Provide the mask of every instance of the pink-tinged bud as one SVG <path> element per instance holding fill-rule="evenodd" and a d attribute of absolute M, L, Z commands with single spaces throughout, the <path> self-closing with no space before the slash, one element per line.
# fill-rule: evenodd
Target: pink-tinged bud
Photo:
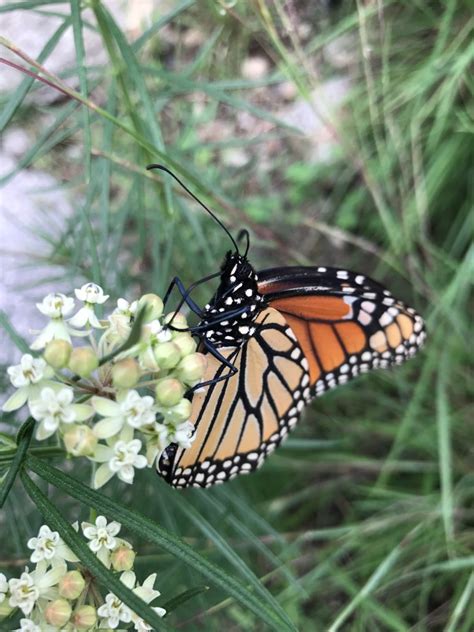
<path fill-rule="evenodd" d="M 67 366 L 72 352 L 72 346 L 68 341 L 60 339 L 56 339 L 49 342 L 46 347 L 43 354 L 44 358 L 49 365 L 57 370 Z"/>
<path fill-rule="evenodd" d="M 164 304 L 162 300 L 157 294 L 149 293 L 144 295 L 139 299 L 138 306 L 138 311 L 146 305 L 147 309 L 145 315 L 144 322 L 150 322 L 159 318 L 160 318 L 163 313 Z"/>
<path fill-rule="evenodd" d="M 72 350 L 71 356 L 68 364 L 70 370 L 81 377 L 88 377 L 92 372 L 98 368 L 99 361 L 95 351 L 90 347 L 79 347 Z"/>
<path fill-rule="evenodd" d="M 64 433 L 63 440 L 68 453 L 74 456 L 90 456 L 94 453 L 98 440 L 91 428 L 84 424 L 75 425 Z"/>
<path fill-rule="evenodd" d="M 65 625 L 69 621 L 72 611 L 71 605 L 64 599 L 57 599 L 47 604 L 45 608 L 44 613 L 46 621 L 51 625 L 61 627 Z"/>
<path fill-rule="evenodd" d="M 184 387 L 180 381 L 173 378 L 164 378 L 159 380 L 156 386 L 156 396 L 159 403 L 164 406 L 174 406 L 180 402 L 184 394 Z"/>
<path fill-rule="evenodd" d="M 68 571 L 60 580 L 58 586 L 60 596 L 67 599 L 72 600 L 77 599 L 83 591 L 85 586 L 85 581 L 82 575 L 79 571 Z"/>
<path fill-rule="evenodd" d="M 140 369 L 138 363 L 132 357 L 116 362 L 112 369 L 112 378 L 114 386 L 120 388 L 131 388 L 136 385 L 140 377 Z"/>
<path fill-rule="evenodd" d="M 205 356 L 200 353 L 194 353 L 182 359 L 177 368 L 179 378 L 184 382 L 188 384 L 194 383 L 203 377 L 207 363 Z"/>
<path fill-rule="evenodd" d="M 83 605 L 76 609 L 73 615 L 72 620 L 73 625 L 78 629 L 83 630 L 88 630 L 94 627 L 97 621 L 97 615 L 96 610 L 93 606 L 89 605 Z"/>
<path fill-rule="evenodd" d="M 197 345 L 196 341 L 192 337 L 189 333 L 181 332 L 173 332 L 173 342 L 177 345 L 180 350 L 182 357 L 186 356 L 196 351 Z"/>
<path fill-rule="evenodd" d="M 111 559 L 112 567 L 117 571 L 121 572 L 131 570 L 133 566 L 136 554 L 131 548 L 122 545 L 118 547 L 113 551 L 111 555 Z"/>
<path fill-rule="evenodd" d="M 172 342 L 164 342 L 157 345 L 154 349 L 154 355 L 156 360 L 158 364 L 161 369 L 172 369 L 177 365 L 181 358 L 181 353 L 178 346 Z"/>
<path fill-rule="evenodd" d="M 166 324 L 171 324 L 173 330 L 188 330 L 188 325 L 186 317 L 180 312 L 171 312 L 165 316 L 163 322 Z"/>

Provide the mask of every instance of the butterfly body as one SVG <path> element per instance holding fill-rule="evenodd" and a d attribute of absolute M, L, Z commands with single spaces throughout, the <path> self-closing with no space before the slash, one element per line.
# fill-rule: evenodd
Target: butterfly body
<path fill-rule="evenodd" d="M 217 348 L 222 346 L 239 345 L 255 333 L 254 321 L 266 302 L 264 297 L 258 290 L 258 276 L 246 257 L 236 253 L 228 252 L 221 269 L 220 284 L 209 304 L 205 307 L 199 327 L 205 338 Z"/>

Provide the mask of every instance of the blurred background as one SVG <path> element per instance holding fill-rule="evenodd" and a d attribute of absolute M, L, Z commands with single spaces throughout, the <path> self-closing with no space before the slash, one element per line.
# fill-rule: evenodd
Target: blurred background
<path fill-rule="evenodd" d="M 4 62 L 0 67 L 0 230 L 0 322 L 2 326 L 0 359 L 5 365 L 18 359 L 17 345 L 42 323 L 33 304 L 50 291 L 68 291 L 89 279 L 100 284 L 113 297 L 135 298 L 145 292 L 163 293 L 172 277 L 178 275 L 186 285 L 217 270 L 229 245 L 221 230 L 169 179 L 143 169 L 149 162 L 162 162 L 174 169 L 235 233 L 246 226 L 251 234 L 250 260 L 259 268 L 281 265 L 334 265 L 371 274 L 426 318 L 428 333 L 427 347 L 404 367 L 363 377 L 315 401 L 288 442 L 256 474 L 207 491 L 174 492 L 151 471 L 139 473 L 140 495 L 113 483 L 107 491 L 192 543 L 195 548 L 253 585 L 257 578 L 283 607 L 299 630 L 428 631 L 470 632 L 474 627 L 474 505 L 472 384 L 468 380 L 472 353 L 468 297 L 472 275 L 473 129 L 473 14 L 468 2 L 250 0 L 182 0 L 0 2 L 1 57 L 47 78 L 47 86 Z M 214 588 L 182 604 L 169 618 L 170 625 L 182 630 L 262 630 L 250 613 Z M 0 566 L 25 564 L 24 544 L 42 521 L 18 493 L 1 522 L 6 551 Z M 158 586 L 166 599 L 204 583 L 200 575 L 143 542 L 144 573 L 158 571 Z M 56 501 L 71 519 L 87 518 L 71 500 L 57 497 Z M 213 287 L 198 289 L 195 300 L 205 304 Z M 15 421 L 4 416 L 1 430 L 10 430 Z M 73 474 L 88 480 L 80 465 Z"/>

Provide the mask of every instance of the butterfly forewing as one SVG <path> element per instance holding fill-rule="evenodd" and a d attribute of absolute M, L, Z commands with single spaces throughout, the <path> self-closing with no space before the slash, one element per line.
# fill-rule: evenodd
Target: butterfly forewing
<path fill-rule="evenodd" d="M 196 429 L 192 448 L 176 450 L 172 464 L 164 476 L 175 487 L 201 486 L 206 487 L 254 470 L 262 464 L 266 456 L 274 450 L 296 424 L 301 411 L 311 398 L 308 364 L 284 318 L 276 310 L 269 308 L 261 312 L 255 321 L 256 329 L 254 334 L 241 348 L 221 348 L 220 352 L 236 366 L 238 372 L 225 380 L 217 382 L 193 396 L 191 420 Z M 229 370 L 222 363 L 208 355 L 209 362 L 204 380 L 215 378 Z"/>

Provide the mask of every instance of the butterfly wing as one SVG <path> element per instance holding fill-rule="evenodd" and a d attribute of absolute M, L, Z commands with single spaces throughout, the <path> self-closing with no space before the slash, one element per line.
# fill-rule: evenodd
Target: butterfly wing
<path fill-rule="evenodd" d="M 169 463 L 160 463 L 161 473 L 170 484 L 176 487 L 204 487 L 223 482 L 239 474 L 249 473 L 261 465 L 268 454 L 273 451 L 296 423 L 301 412 L 310 399 L 308 362 L 302 353 L 296 339 L 282 315 L 272 308 L 261 311 L 256 320 L 256 332 L 240 347 L 223 347 L 218 350 L 236 366 L 238 372 L 227 379 L 212 384 L 193 396 L 191 420 L 195 427 L 195 436 L 192 446 L 186 449 L 178 448 Z M 208 366 L 202 381 L 216 378 L 229 370 L 221 362 L 208 355 Z"/>
<path fill-rule="evenodd" d="M 259 273 L 258 289 L 265 297 L 268 305 L 280 312 L 293 332 L 309 364 L 311 390 L 317 395 L 371 369 L 388 367 L 393 364 L 399 364 L 414 354 L 423 343 L 425 336 L 423 320 L 414 310 L 395 298 L 384 287 L 366 276 L 334 268 L 289 267 L 265 270 Z"/>

